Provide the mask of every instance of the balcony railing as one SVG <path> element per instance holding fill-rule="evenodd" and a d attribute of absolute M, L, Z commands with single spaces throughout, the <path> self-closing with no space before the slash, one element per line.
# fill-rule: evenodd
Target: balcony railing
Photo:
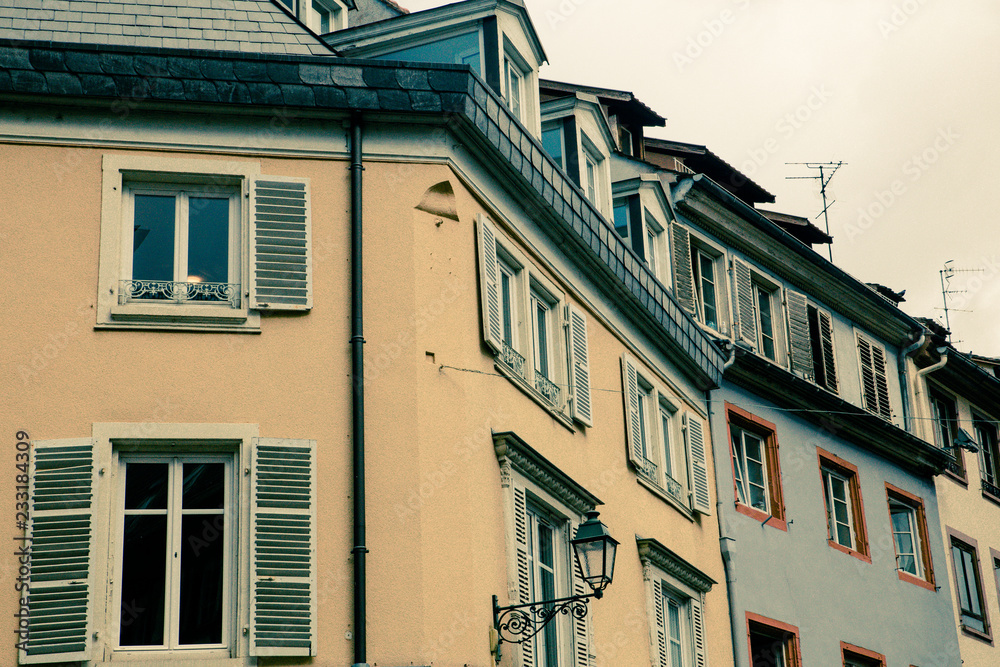
<path fill-rule="evenodd" d="M 656 463 L 648 459 L 644 458 L 641 463 L 641 472 L 648 480 L 655 482 L 657 481 L 657 469 L 658 467 Z"/>
<path fill-rule="evenodd" d="M 560 387 L 551 381 L 539 372 L 536 371 L 534 381 L 536 390 L 544 396 L 547 401 L 553 405 L 558 405 L 560 393 Z"/>
<path fill-rule="evenodd" d="M 981 480 L 983 494 L 984 493 L 996 498 L 1000 499 L 1000 487 L 993 483 L 992 483 L 985 479 Z"/>
<path fill-rule="evenodd" d="M 948 459 L 945 463 L 945 468 L 949 471 L 955 475 L 959 477 L 964 477 L 965 473 L 962 467 L 957 462 L 952 459 Z"/>
<path fill-rule="evenodd" d="M 525 377 L 525 358 L 512 348 L 505 342 L 502 347 L 499 356 L 500 361 L 510 368 L 514 373 L 523 378 Z"/>
<path fill-rule="evenodd" d="M 120 280 L 119 304 L 123 305 L 132 301 L 148 301 L 198 302 L 213 303 L 228 302 L 231 307 L 236 308 L 240 307 L 240 284 L 208 282 L 184 282 L 141 280 Z"/>
<path fill-rule="evenodd" d="M 683 497 L 683 488 L 680 483 L 669 475 L 665 475 L 665 489 L 668 494 L 675 499 L 683 503 L 685 500 Z"/>

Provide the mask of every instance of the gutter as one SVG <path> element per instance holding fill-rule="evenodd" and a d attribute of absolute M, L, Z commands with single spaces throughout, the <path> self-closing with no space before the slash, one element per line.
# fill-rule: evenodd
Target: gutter
<path fill-rule="evenodd" d="M 903 415 L 903 426 L 906 431 L 913 433 L 913 428 L 911 412 L 909 405 L 909 384 L 908 373 L 906 365 L 906 358 L 925 344 L 926 338 L 925 332 L 921 330 L 913 343 L 900 350 L 897 362 L 897 369 L 899 377 Z"/>
<path fill-rule="evenodd" d="M 914 395 L 914 405 L 920 408 L 925 405 L 924 400 L 917 400 L 927 393 L 927 383 L 926 376 L 935 371 L 939 370 L 945 366 L 949 359 L 949 348 L 945 346 L 937 348 L 941 358 L 939 361 L 922 369 L 918 369 L 916 373 L 917 380 L 915 384 Z M 934 415 L 923 415 L 929 418 Z M 920 410 L 921 414 L 924 411 Z M 929 422 L 924 421 L 925 424 Z"/>
<path fill-rule="evenodd" d="M 353 490 L 354 502 L 353 531 L 354 598 L 353 603 L 354 648 L 354 667 L 367 667 L 366 556 L 368 552 L 366 545 L 365 473 L 364 368 L 363 304 L 362 181 L 362 130 L 359 116 L 354 115 L 350 121 L 351 265 L 352 335 L 350 340 L 352 357 L 352 410 Z"/>

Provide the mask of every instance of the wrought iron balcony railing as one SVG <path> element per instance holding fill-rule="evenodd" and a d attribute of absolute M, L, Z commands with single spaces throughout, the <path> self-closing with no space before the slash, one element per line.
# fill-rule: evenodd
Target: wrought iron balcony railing
<path fill-rule="evenodd" d="M 500 361 L 510 368 L 514 373 L 523 378 L 525 377 L 525 358 L 512 348 L 505 342 L 499 356 Z"/>
<path fill-rule="evenodd" d="M 216 303 L 228 302 L 231 307 L 236 308 L 240 307 L 240 288 L 239 284 L 208 282 L 184 282 L 141 280 L 120 280 L 119 303 L 123 305 L 133 301 L 160 301 Z"/>
<path fill-rule="evenodd" d="M 553 405 L 558 405 L 560 394 L 560 387 L 551 381 L 539 372 L 536 371 L 534 381 L 536 390 L 544 396 L 547 401 Z"/>
<path fill-rule="evenodd" d="M 993 483 L 992 483 L 985 479 L 981 480 L 982 487 L 982 491 L 987 494 L 995 498 L 1000 498 L 1000 487 Z"/>

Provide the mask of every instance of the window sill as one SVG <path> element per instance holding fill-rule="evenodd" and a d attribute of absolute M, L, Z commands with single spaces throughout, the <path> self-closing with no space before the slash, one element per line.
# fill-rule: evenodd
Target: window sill
<path fill-rule="evenodd" d="M 949 478 L 956 483 L 967 488 L 968 486 L 968 481 L 967 476 L 964 472 L 960 475 L 951 469 L 946 467 L 943 472 L 944 476 Z"/>
<path fill-rule="evenodd" d="M 984 488 L 982 488 L 981 493 L 982 493 L 982 497 L 996 504 L 1000 505 L 1000 497 L 988 491 Z"/>
<path fill-rule="evenodd" d="M 167 654 L 160 652 L 150 652 L 149 657 L 134 657 L 134 653 L 126 657 L 113 657 L 107 661 L 95 661 L 86 664 L 96 667 L 104 665 L 111 667 L 148 667 L 152 664 L 168 664 L 172 667 L 250 667 L 257 664 L 255 658 L 232 658 L 214 657 L 202 658 L 190 657 L 174 652 Z"/>
<path fill-rule="evenodd" d="M 133 303 L 125 305 L 112 305 L 107 313 L 100 313 L 96 328 L 117 329 L 151 329 L 209 331 L 259 332 L 260 324 L 260 315 L 255 311 L 249 311 L 245 308 L 234 309 L 221 305 L 142 304 Z"/>
<path fill-rule="evenodd" d="M 870 556 L 851 548 L 846 547 L 831 539 L 828 539 L 828 544 L 833 548 L 869 564 L 873 563 Z"/>
<path fill-rule="evenodd" d="M 735 505 L 736 511 L 749 517 L 763 524 L 787 532 L 787 522 L 784 520 L 753 507 L 744 504 L 736 500 Z"/>
<path fill-rule="evenodd" d="M 504 376 L 508 378 L 516 387 L 537 403 L 559 423 L 572 432 L 576 432 L 575 422 L 561 410 L 556 408 L 548 399 L 539 392 L 525 379 L 508 366 L 498 359 L 494 359 L 494 367 Z"/>
<path fill-rule="evenodd" d="M 694 522 L 694 516 L 692 511 L 681 503 L 678 499 L 669 494 L 653 481 L 638 473 L 636 479 L 638 485 L 642 486 L 658 497 L 672 506 L 690 521 Z"/>
<path fill-rule="evenodd" d="M 900 581 L 907 582 L 917 586 L 931 591 L 936 593 L 937 589 L 934 583 L 928 581 L 915 576 L 901 570 L 897 570 L 897 574 Z"/>
<path fill-rule="evenodd" d="M 963 633 L 974 638 L 987 643 L 992 646 L 993 644 L 992 633 L 980 631 L 962 624 L 960 627 Z"/>

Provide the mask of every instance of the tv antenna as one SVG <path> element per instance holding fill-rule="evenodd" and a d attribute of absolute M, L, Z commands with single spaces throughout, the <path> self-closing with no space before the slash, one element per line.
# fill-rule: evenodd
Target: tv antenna
<path fill-rule="evenodd" d="M 784 163 L 787 165 L 803 165 L 810 169 L 817 169 L 820 173 L 816 176 L 794 177 L 786 177 L 786 180 L 809 179 L 820 180 L 820 191 L 823 201 L 823 210 L 813 219 L 818 219 L 821 214 L 824 218 L 826 235 L 830 236 L 830 232 L 828 216 L 828 210 L 836 201 L 827 202 L 826 189 L 833 176 L 840 167 L 846 163 L 842 161 L 818 163 L 812 162 L 790 163 Z M 828 253 L 830 261 L 832 262 L 832 242 L 828 246 Z"/>
<path fill-rule="evenodd" d="M 944 268 L 939 273 L 941 281 L 943 308 L 945 320 L 945 326 L 949 333 L 949 342 L 953 342 L 950 339 L 951 330 L 949 316 L 949 311 L 952 310 L 959 312 L 972 312 L 971 310 L 959 309 L 949 309 L 948 304 L 948 295 L 964 293 L 968 290 L 956 290 L 950 289 L 950 282 L 953 276 L 957 273 L 982 273 L 985 269 L 956 269 L 949 265 L 955 260 L 947 260 L 944 264 Z"/>

